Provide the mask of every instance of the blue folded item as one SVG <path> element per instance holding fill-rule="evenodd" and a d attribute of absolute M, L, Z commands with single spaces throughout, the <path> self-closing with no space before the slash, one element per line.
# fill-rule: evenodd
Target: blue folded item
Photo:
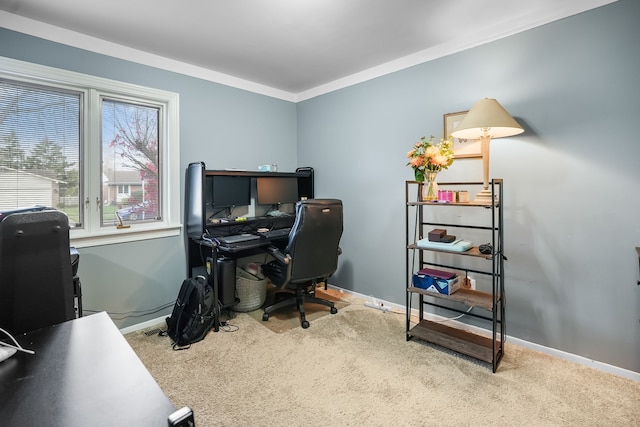
<path fill-rule="evenodd" d="M 416 242 L 417 248 L 428 249 L 433 249 L 446 251 L 459 252 L 465 252 L 473 247 L 473 243 L 471 242 L 460 239 L 455 240 L 449 243 L 429 241 L 429 240 L 425 238 L 420 240 Z"/>

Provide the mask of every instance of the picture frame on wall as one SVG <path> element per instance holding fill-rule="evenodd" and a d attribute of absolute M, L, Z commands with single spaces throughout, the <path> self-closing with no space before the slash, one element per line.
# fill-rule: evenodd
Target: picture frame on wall
<path fill-rule="evenodd" d="M 478 158 L 482 157 L 480 140 L 472 140 L 453 138 L 453 146 L 454 158 Z M 443 123 L 444 121 L 444 135 L 447 139 L 464 118 L 468 111 L 464 111 L 444 114 Z"/>

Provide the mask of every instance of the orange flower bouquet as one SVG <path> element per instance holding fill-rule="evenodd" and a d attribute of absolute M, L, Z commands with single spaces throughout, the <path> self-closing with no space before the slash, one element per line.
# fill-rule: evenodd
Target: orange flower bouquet
<path fill-rule="evenodd" d="M 434 143 L 434 135 L 428 138 L 422 137 L 407 154 L 409 161 L 407 165 L 412 167 L 414 171 L 415 180 L 419 182 L 424 182 L 425 178 L 425 174 L 432 173 L 436 173 L 448 168 L 453 162 L 452 139 L 443 139 L 437 144 Z"/>

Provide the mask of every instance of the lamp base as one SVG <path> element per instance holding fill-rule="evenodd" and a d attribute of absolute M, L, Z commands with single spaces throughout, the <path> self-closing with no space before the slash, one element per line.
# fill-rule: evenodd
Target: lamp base
<path fill-rule="evenodd" d="M 474 203 L 491 205 L 495 200 L 494 198 L 492 201 L 492 194 L 491 190 L 487 189 L 482 189 L 476 196 L 474 200 Z"/>

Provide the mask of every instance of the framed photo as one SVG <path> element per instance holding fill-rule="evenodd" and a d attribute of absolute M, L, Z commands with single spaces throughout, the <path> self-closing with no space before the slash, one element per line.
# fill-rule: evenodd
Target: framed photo
<path fill-rule="evenodd" d="M 454 158 L 477 158 L 482 157 L 480 140 L 470 140 L 453 138 L 453 146 Z M 444 114 L 444 137 L 446 138 L 450 136 L 463 119 L 468 112 L 468 111 L 458 112 Z"/>

